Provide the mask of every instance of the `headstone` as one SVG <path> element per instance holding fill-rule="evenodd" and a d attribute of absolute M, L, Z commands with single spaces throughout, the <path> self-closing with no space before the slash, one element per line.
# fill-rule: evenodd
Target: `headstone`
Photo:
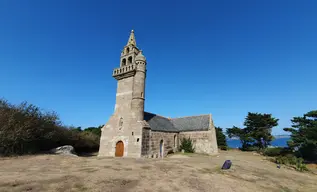
<path fill-rule="evenodd" d="M 181 152 L 184 153 L 185 153 L 184 149 L 182 149 Z"/>
<path fill-rule="evenodd" d="M 230 168 L 232 164 L 233 163 L 229 160 L 226 160 L 223 165 L 222 168 L 223 169 L 230 169 Z"/>

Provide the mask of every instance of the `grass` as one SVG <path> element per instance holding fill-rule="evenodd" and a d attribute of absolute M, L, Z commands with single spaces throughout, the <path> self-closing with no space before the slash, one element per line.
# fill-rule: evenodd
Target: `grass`
<path fill-rule="evenodd" d="M 0 192 L 37 191 L 90 191 L 94 192 L 103 191 L 112 191 L 116 192 L 123 191 L 151 191 L 155 192 L 162 191 L 240 191 L 249 192 L 274 191 L 317 191 L 317 179 L 316 175 L 283 168 L 277 169 L 275 164 L 266 160 L 264 156 L 255 155 L 251 152 L 234 151 L 221 151 L 219 156 L 209 156 L 193 154 L 186 154 L 178 153 L 173 156 L 176 158 L 152 159 L 112 158 L 84 157 L 76 157 L 52 155 L 42 155 L 7 158 L 0 158 L 0 165 L 1 169 L 0 180 Z M 221 166 L 227 158 L 232 161 L 232 167 L 228 170 L 221 170 Z M 177 158 L 177 156 L 186 156 L 187 158 Z"/>

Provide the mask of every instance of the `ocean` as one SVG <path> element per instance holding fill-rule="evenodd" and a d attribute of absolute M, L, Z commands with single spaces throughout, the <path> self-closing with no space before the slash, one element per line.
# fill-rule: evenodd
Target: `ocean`
<path fill-rule="evenodd" d="M 276 139 L 271 142 L 271 146 L 282 147 L 287 147 L 287 141 L 291 138 L 280 138 Z M 227 143 L 230 148 L 237 148 L 241 147 L 241 145 L 240 140 L 227 139 Z"/>

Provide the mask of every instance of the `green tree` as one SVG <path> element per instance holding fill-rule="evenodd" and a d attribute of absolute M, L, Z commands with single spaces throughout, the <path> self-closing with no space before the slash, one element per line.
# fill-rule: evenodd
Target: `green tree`
<path fill-rule="evenodd" d="M 101 128 L 104 126 L 102 125 L 101 125 L 97 127 L 89 127 L 85 129 L 84 128 L 84 132 L 90 132 L 94 134 L 99 136 L 100 138 L 101 134 Z"/>
<path fill-rule="evenodd" d="M 216 133 L 217 143 L 219 148 L 223 150 L 227 150 L 227 146 L 226 137 L 223 132 L 222 128 L 218 127 L 215 127 Z"/>
<path fill-rule="evenodd" d="M 13 105 L 2 99 L 0 99 L 0 155 L 8 155 L 19 154 L 36 153 L 49 150 L 62 145 L 72 145 L 77 152 L 86 152 L 98 150 L 100 137 L 94 134 L 86 132 L 86 133 L 75 128 L 70 128 L 63 126 L 55 112 L 47 112 L 40 110 L 40 108 L 34 105 L 24 102 L 18 105 Z"/>
<path fill-rule="evenodd" d="M 280 120 L 275 118 L 270 114 L 253 113 L 249 112 L 244 122 L 244 128 L 240 128 L 233 126 L 233 128 L 228 128 L 227 131 L 228 138 L 237 137 L 240 139 L 242 145 L 242 149 L 246 149 L 251 146 L 255 146 L 261 148 L 266 148 L 270 143 L 273 139 L 273 137 L 271 134 L 272 128 L 278 125 L 278 121 Z M 263 144 L 262 142 L 263 139 Z"/>
<path fill-rule="evenodd" d="M 250 134 L 250 137 L 255 140 L 255 145 L 261 148 L 266 148 L 270 143 L 273 139 L 273 138 L 272 134 L 271 136 L 272 128 L 278 125 L 278 123 L 279 119 L 274 118 L 271 114 L 252 113 L 250 111 L 245 119 L 244 125 L 246 130 L 246 132 Z M 261 141 L 262 139 L 264 142 L 263 144 Z"/>
<path fill-rule="evenodd" d="M 317 160 L 317 110 L 313 110 L 305 114 L 301 117 L 295 117 L 291 120 L 292 124 L 292 128 L 284 128 L 284 131 L 290 132 L 291 134 L 291 139 L 288 143 L 289 147 L 292 149 L 298 149 L 298 151 L 303 158 L 307 160 Z"/>
<path fill-rule="evenodd" d="M 248 130 L 240 128 L 239 128 L 235 126 L 231 127 L 233 128 L 228 128 L 227 130 L 227 134 L 229 138 L 231 138 L 235 137 L 239 138 L 242 145 L 242 149 L 244 149 L 248 148 L 253 141 L 254 140 L 250 137 L 250 133 L 246 132 Z"/>

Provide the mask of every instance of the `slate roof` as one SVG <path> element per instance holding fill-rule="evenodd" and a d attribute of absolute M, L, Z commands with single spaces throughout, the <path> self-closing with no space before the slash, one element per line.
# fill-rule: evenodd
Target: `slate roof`
<path fill-rule="evenodd" d="M 204 131 L 208 130 L 211 122 L 210 123 L 211 118 L 209 114 L 207 115 L 190 116 L 186 117 L 176 118 L 172 118 L 172 119 L 157 115 L 152 113 L 144 112 L 144 119 L 150 126 L 153 131 L 173 132 L 192 131 Z"/>
<path fill-rule="evenodd" d="M 198 116 L 190 116 L 186 117 L 176 118 L 171 119 L 171 121 L 176 129 L 180 131 L 206 131 L 209 129 L 210 123 L 211 118 L 210 115 L 200 115 Z"/>
<path fill-rule="evenodd" d="M 178 132 L 178 131 L 174 126 L 170 120 L 168 118 L 157 115 L 152 113 L 144 112 L 144 120 L 150 125 L 151 129 L 151 130 L 156 131 L 173 132 Z"/>

